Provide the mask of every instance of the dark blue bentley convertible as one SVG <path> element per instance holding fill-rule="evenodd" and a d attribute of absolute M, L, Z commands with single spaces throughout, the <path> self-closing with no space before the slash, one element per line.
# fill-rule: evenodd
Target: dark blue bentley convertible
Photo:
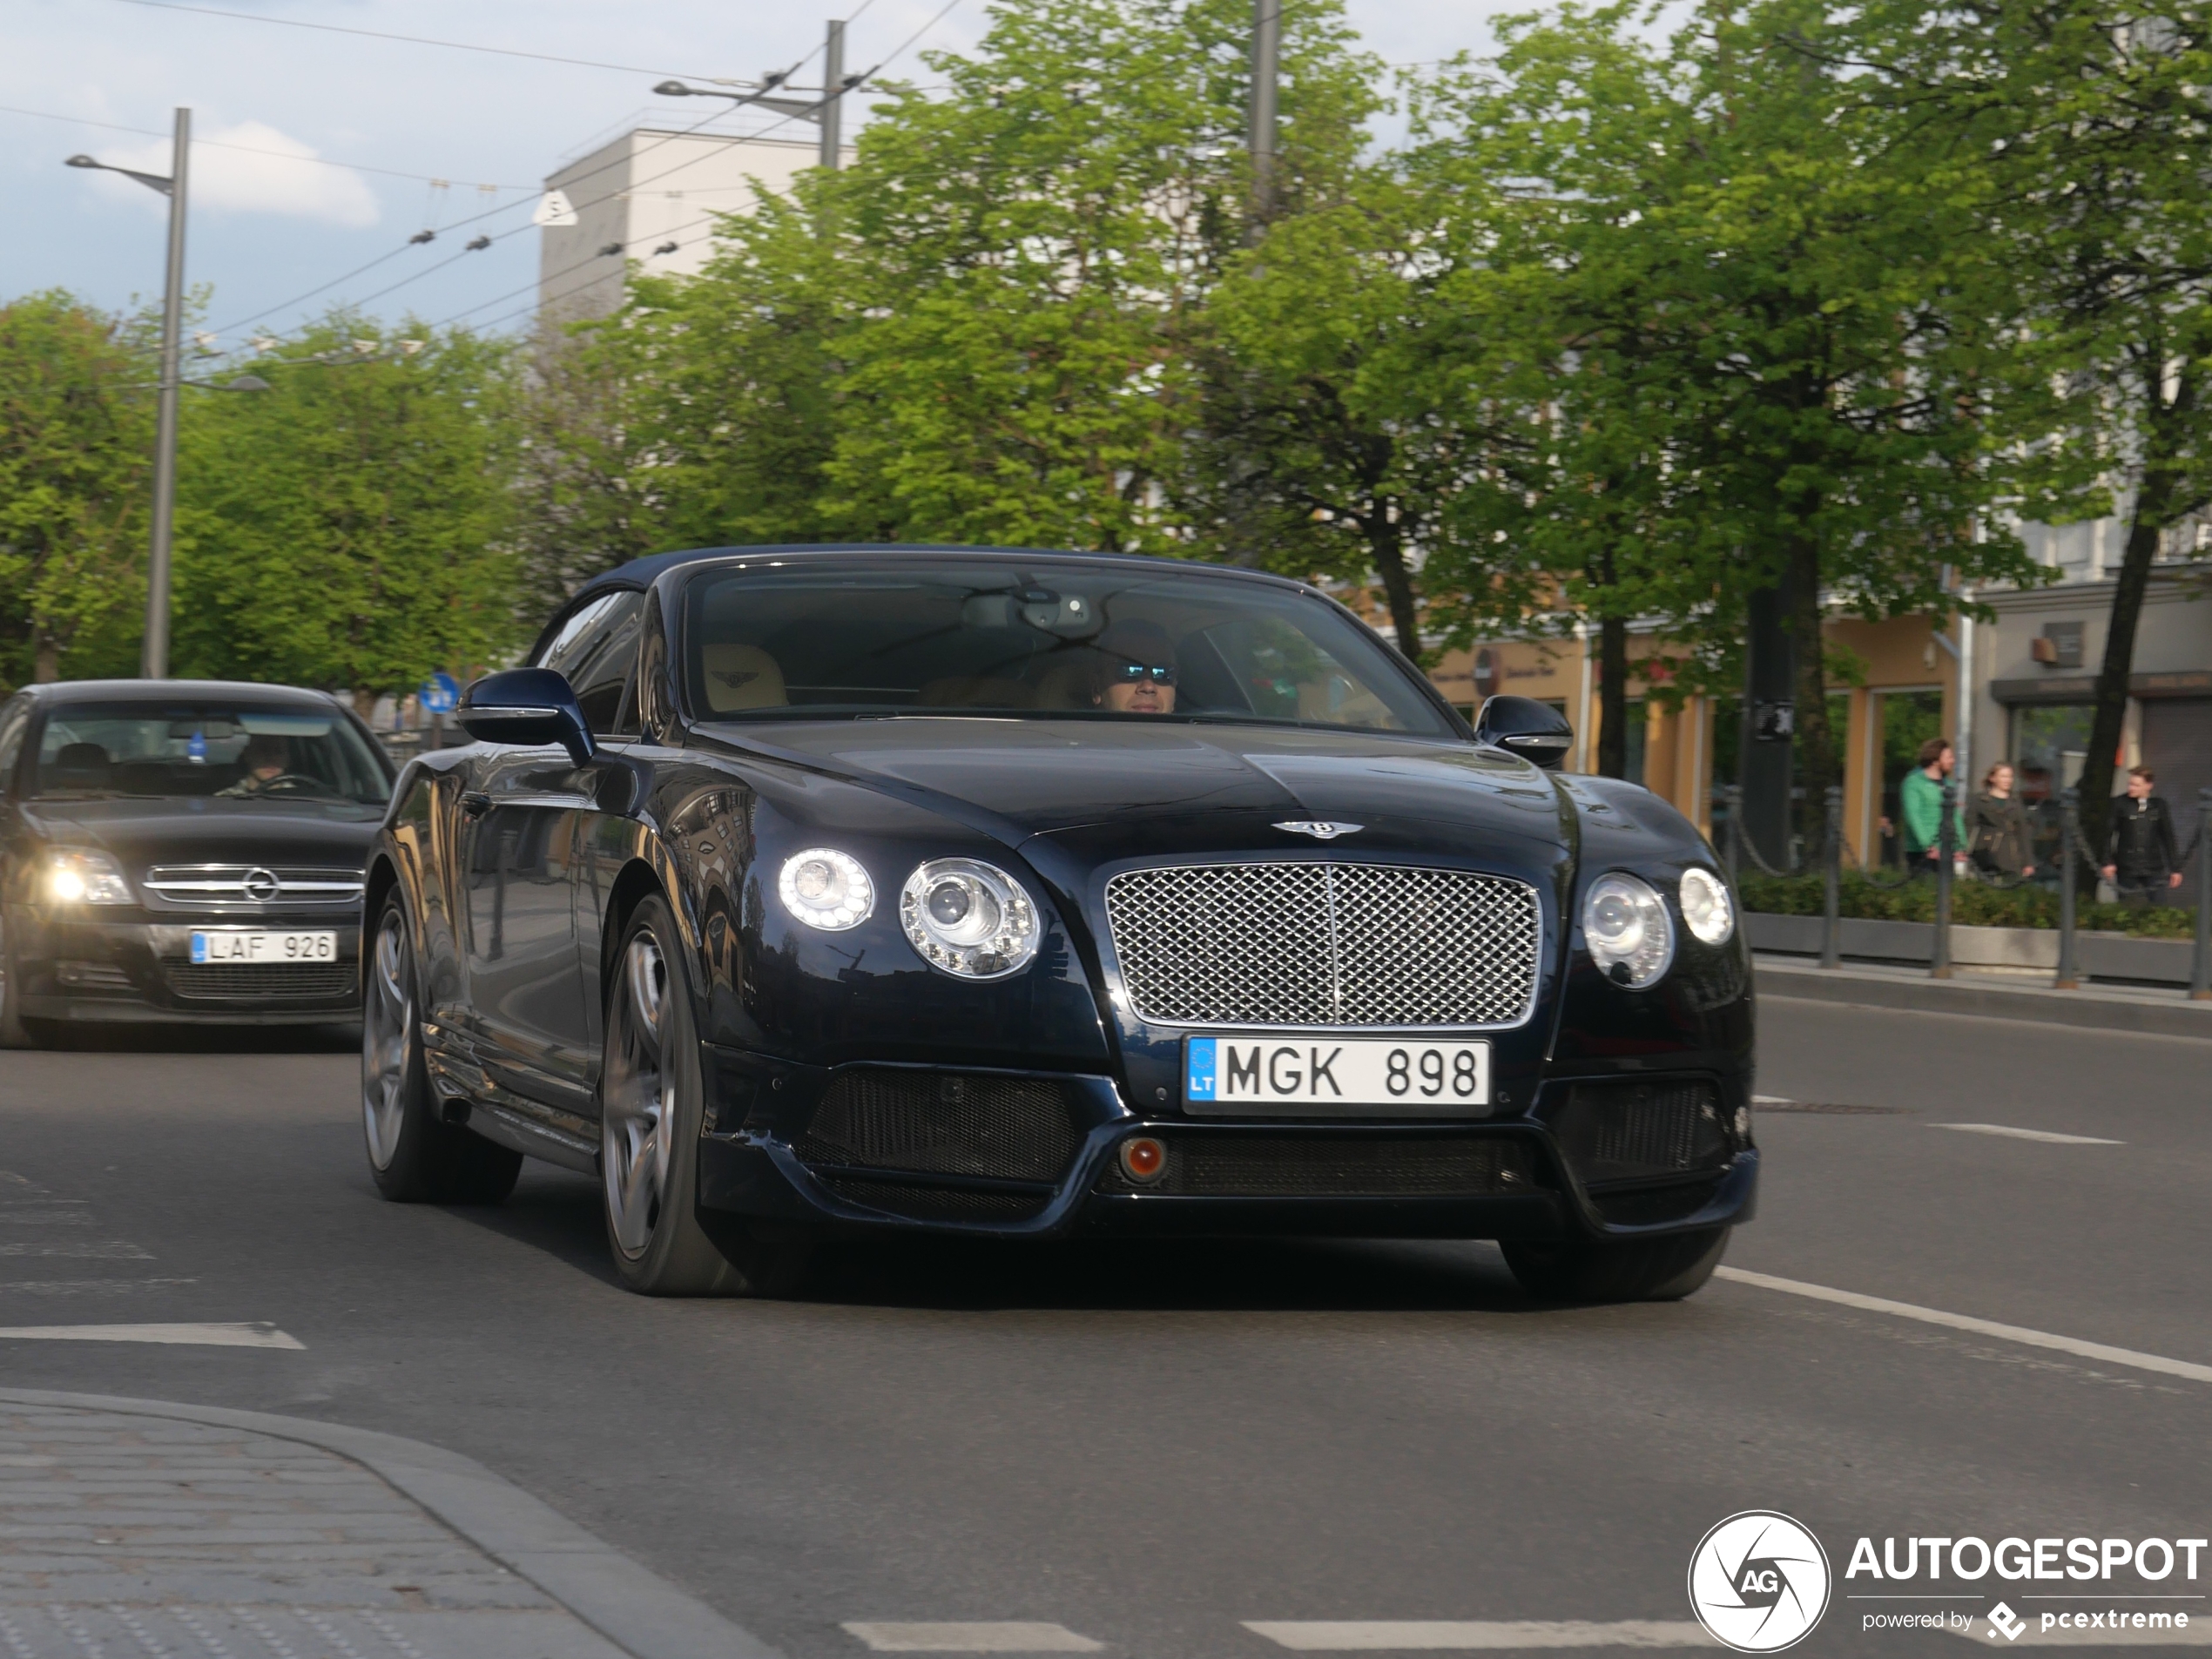
<path fill-rule="evenodd" d="M 1557 1300 L 1681 1297 L 1703 1283 L 1755 1197 L 1749 963 L 1730 890 L 1694 827 L 1645 790 L 1555 771 L 1569 734 L 1545 705 L 1494 698 L 1473 731 L 1414 670 L 1338 604 L 1296 581 L 1170 561 L 992 548 L 803 547 L 666 554 L 597 578 L 552 620 L 524 666 L 476 682 L 460 713 L 475 744 L 411 764 L 368 863 L 363 1116 L 374 1179 L 391 1198 L 497 1203 L 527 1154 L 600 1177 L 612 1255 L 625 1282 L 647 1293 L 772 1292 L 791 1285 L 813 1241 L 834 1233 L 1353 1235 L 1496 1239 L 1530 1291 Z"/>

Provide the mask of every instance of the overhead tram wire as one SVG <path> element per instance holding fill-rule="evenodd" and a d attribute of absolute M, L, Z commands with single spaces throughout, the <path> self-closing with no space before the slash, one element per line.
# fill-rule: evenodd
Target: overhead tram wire
<path fill-rule="evenodd" d="M 378 266 L 417 245 L 411 240 L 408 243 L 314 288 L 269 307 L 250 316 L 225 323 L 212 331 L 219 334 L 244 327 L 319 295 Z M 529 205 L 527 196 L 523 200 L 503 204 L 457 220 L 444 228 L 446 234 L 480 221 Z M 717 110 L 691 125 L 677 132 L 662 135 L 638 152 L 642 156 L 666 143 L 696 132 L 726 112 Z M 368 298 L 372 300 L 390 293 L 421 276 L 426 276 L 463 256 L 456 254 L 398 283 L 394 284 Z M 622 164 L 622 160 L 637 158 L 632 156 L 603 164 L 570 181 L 571 185 L 580 183 Z M 492 238 L 496 243 L 529 227 L 519 225 Z M 667 171 L 641 182 L 647 185 L 679 169 Z M 798 67 L 803 67 L 806 59 L 800 59 Z M 779 122 L 772 125 L 768 130 L 783 124 Z M 366 300 L 356 303 L 368 303 Z"/>
<path fill-rule="evenodd" d="M 667 76 L 676 71 L 508 48 L 408 35 L 181 3 L 178 0 L 119 0 L 148 9 L 199 15 L 399 43 L 520 58 L 571 66 L 593 68 L 631 74 Z"/>
<path fill-rule="evenodd" d="M 447 327 L 475 313 L 558 281 L 563 278 L 597 262 L 599 258 L 607 256 L 593 255 L 547 276 L 543 274 L 528 284 L 451 314 L 432 327 Z M 959 5 L 961 0 L 948 0 L 942 7 L 881 60 L 867 78 L 873 79 L 910 49 L 926 34 Z M 480 327 L 480 332 L 489 332 L 513 318 L 523 315 L 537 307 L 534 302 L 506 314 Z M 786 114 L 749 137 L 765 137 L 799 118 Z M 722 215 L 710 214 L 674 228 L 666 234 L 679 235 L 684 232 L 711 222 Z M 686 162 L 638 183 L 648 184 L 692 164 Z M 678 134 L 668 135 L 671 138 L 697 131 L 707 123 L 702 121 Z M 873 0 L 864 0 L 863 5 L 853 14 L 856 18 Z M 795 73 L 798 68 L 803 68 L 807 59 L 802 58 L 790 73 Z M 849 91 L 857 91 L 862 83 L 856 83 Z"/>
<path fill-rule="evenodd" d="M 327 158 L 195 137 L 191 140 L 194 148 L 214 148 L 427 183 L 436 183 L 435 176 Z M 163 138 L 172 137 L 170 132 L 0 104 L 0 112 L 104 130 Z M 475 189 L 529 190 L 533 186 L 516 185 L 489 185 L 473 180 L 448 179 L 452 183 Z"/>

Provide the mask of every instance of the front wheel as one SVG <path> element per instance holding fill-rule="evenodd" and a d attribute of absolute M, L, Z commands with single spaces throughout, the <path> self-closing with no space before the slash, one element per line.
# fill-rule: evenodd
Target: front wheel
<path fill-rule="evenodd" d="M 1518 1283 L 1531 1295 L 1550 1302 L 1608 1303 L 1680 1299 L 1695 1292 L 1710 1278 L 1724 1254 L 1730 1230 L 1723 1227 L 1653 1239 L 1505 1243 L 1500 1247 Z"/>
<path fill-rule="evenodd" d="M 629 1288 L 647 1295 L 777 1295 L 790 1288 L 803 1273 L 807 1251 L 802 1244 L 768 1244 L 730 1235 L 718 1243 L 703 1227 L 696 1205 L 698 1149 L 704 1120 L 704 1082 L 680 941 L 667 905 L 656 897 L 641 903 L 625 930 L 609 988 L 601 1082 L 603 1194 L 606 1230 L 616 1269 Z"/>
<path fill-rule="evenodd" d="M 365 1141 L 373 1179 L 384 1197 L 395 1201 L 496 1205 L 505 1201 L 518 1178 L 523 1155 L 485 1140 L 464 1129 L 439 1121 L 423 1052 L 404 898 L 395 888 L 387 898 L 363 962 L 363 1039 L 361 1076 Z"/>

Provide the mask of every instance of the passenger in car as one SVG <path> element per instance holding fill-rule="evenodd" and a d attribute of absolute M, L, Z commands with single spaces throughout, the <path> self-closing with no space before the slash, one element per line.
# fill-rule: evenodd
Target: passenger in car
<path fill-rule="evenodd" d="M 1110 711 L 1144 714 L 1173 713 L 1177 698 L 1176 651 L 1166 631 L 1154 623 L 1124 620 L 1109 625 L 1100 636 L 1096 647 L 1100 654 L 1091 704 Z"/>

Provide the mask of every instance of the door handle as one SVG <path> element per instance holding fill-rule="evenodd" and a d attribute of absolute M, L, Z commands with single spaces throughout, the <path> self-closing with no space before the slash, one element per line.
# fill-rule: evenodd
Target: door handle
<path fill-rule="evenodd" d="M 481 818 L 491 809 L 492 802 L 489 795 L 478 792 L 467 792 L 462 794 L 460 800 L 461 808 L 465 815 L 473 819 Z"/>

